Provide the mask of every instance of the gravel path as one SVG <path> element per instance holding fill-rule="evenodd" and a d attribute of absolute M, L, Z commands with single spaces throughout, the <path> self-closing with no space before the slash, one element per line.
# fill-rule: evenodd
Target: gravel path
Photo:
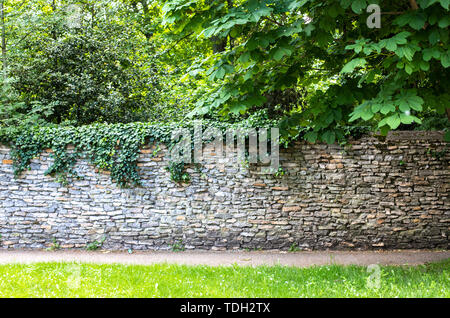
<path fill-rule="evenodd" d="M 347 265 L 351 264 L 360 265 L 378 264 L 383 265 L 415 265 L 442 260 L 450 257 L 450 251 L 409 250 L 389 251 L 333 251 L 299 252 L 294 253 L 267 251 L 244 252 L 238 251 L 217 252 L 199 251 L 170 252 L 166 251 L 152 251 L 127 253 L 123 252 L 98 251 L 92 252 L 73 250 L 47 251 L 11 250 L 0 250 L 0 264 L 17 263 L 52 262 L 82 262 L 108 264 L 115 263 L 148 265 L 158 263 L 166 263 L 196 265 L 209 265 L 213 266 L 234 264 L 251 266 L 264 265 L 283 265 L 304 267 L 314 265 L 338 264 Z"/>

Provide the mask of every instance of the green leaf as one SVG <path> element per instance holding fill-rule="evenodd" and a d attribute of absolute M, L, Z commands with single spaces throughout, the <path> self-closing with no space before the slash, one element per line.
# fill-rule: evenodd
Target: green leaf
<path fill-rule="evenodd" d="M 390 127 L 386 125 L 385 125 L 381 127 L 380 131 L 381 135 L 386 136 L 390 130 Z"/>
<path fill-rule="evenodd" d="M 450 24 L 450 17 L 448 16 L 447 16 L 443 17 L 443 18 L 439 20 L 438 25 L 441 28 L 447 28 Z"/>
<path fill-rule="evenodd" d="M 372 117 L 373 119 L 374 114 L 371 110 L 370 107 L 366 108 L 361 114 L 361 118 L 365 121 L 367 121 L 371 119 Z"/>
<path fill-rule="evenodd" d="M 450 65 L 450 50 L 446 52 L 441 55 L 441 64 L 445 67 L 443 68 L 448 68 Z"/>
<path fill-rule="evenodd" d="M 360 14 L 367 6 L 367 1 L 365 0 L 354 0 L 351 6 L 354 13 Z"/>
<path fill-rule="evenodd" d="M 423 122 L 420 119 L 415 116 L 411 115 L 404 114 L 400 114 L 400 119 L 403 124 L 412 124 L 410 123 L 415 122 L 420 124 Z"/>
<path fill-rule="evenodd" d="M 429 40 L 432 45 L 434 45 L 438 43 L 440 39 L 440 35 L 439 31 L 435 29 L 435 30 L 432 31 L 429 35 Z"/>
<path fill-rule="evenodd" d="M 412 47 L 408 46 L 404 45 L 406 46 L 399 46 L 395 52 L 399 57 L 405 57 L 408 61 L 412 61 L 415 51 Z"/>
<path fill-rule="evenodd" d="M 439 59 L 441 54 L 438 48 L 432 47 L 434 48 L 427 48 L 422 51 L 423 55 L 423 59 L 426 61 L 430 61 L 431 59 L 432 58 Z"/>
<path fill-rule="evenodd" d="M 213 73 L 214 77 L 219 79 L 223 79 L 224 76 L 226 72 L 225 68 L 221 67 L 220 67 L 217 71 Z"/>
<path fill-rule="evenodd" d="M 396 43 L 395 39 L 391 38 L 392 39 L 386 39 L 386 43 L 385 45 L 386 49 L 387 49 L 391 51 L 395 51 L 397 48 L 397 41 Z"/>
<path fill-rule="evenodd" d="M 274 54 L 273 52 L 273 57 L 276 61 L 280 61 L 284 56 L 290 56 L 292 53 L 292 49 L 291 49 L 287 47 L 278 47 L 277 49 L 276 47 Z"/>
<path fill-rule="evenodd" d="M 346 9 L 352 4 L 353 0 L 340 0 L 341 6 L 345 9 Z"/>
<path fill-rule="evenodd" d="M 344 48 L 347 50 L 353 49 L 355 53 L 360 53 L 362 50 L 364 45 L 366 45 L 366 39 L 362 39 L 364 40 L 357 40 L 355 43 L 355 44 L 348 45 Z"/>
<path fill-rule="evenodd" d="M 384 104 L 381 109 L 380 112 L 385 115 L 389 113 L 390 112 L 394 112 L 396 109 L 394 105 L 392 104 Z"/>
<path fill-rule="evenodd" d="M 415 93 L 410 91 L 406 92 L 408 93 L 400 94 L 399 97 L 395 101 L 401 111 L 408 111 L 411 109 L 418 111 L 422 111 L 422 106 L 424 102 L 422 98 L 419 96 L 415 95 Z"/>
<path fill-rule="evenodd" d="M 413 117 L 415 116 L 407 115 L 402 113 L 401 115 L 400 113 L 400 117 L 401 123 L 406 124 L 410 124 L 414 121 Z"/>
<path fill-rule="evenodd" d="M 318 137 L 318 133 L 313 131 L 309 131 L 311 132 L 307 132 L 304 136 L 304 139 L 309 142 L 311 143 L 315 143 L 316 142 Z"/>
<path fill-rule="evenodd" d="M 396 24 L 402 27 L 408 24 L 412 20 L 413 16 L 413 15 L 410 11 L 409 13 L 403 14 L 399 16 L 395 19 L 395 24 Z"/>
<path fill-rule="evenodd" d="M 403 45 L 407 43 L 407 39 L 411 34 L 410 32 L 404 31 L 403 31 L 390 38 L 381 40 L 378 44 L 381 48 L 385 47 L 387 49 L 391 51 L 395 51 L 396 50 L 398 45 Z"/>
<path fill-rule="evenodd" d="M 242 103 L 233 103 L 230 108 L 230 112 L 234 114 L 237 114 L 246 110 L 248 108 Z"/>
<path fill-rule="evenodd" d="M 413 69 L 410 64 L 406 64 L 405 67 L 406 74 L 407 72 L 410 76 L 412 74 L 413 70 Z"/>
<path fill-rule="evenodd" d="M 411 96 L 408 100 L 409 104 L 411 108 L 417 111 L 422 111 L 422 106 L 424 102 L 422 98 L 418 96 Z"/>
<path fill-rule="evenodd" d="M 323 133 L 321 137 L 323 141 L 324 141 L 328 144 L 333 144 L 335 141 L 336 136 L 334 131 L 325 131 L 327 132 Z"/>
<path fill-rule="evenodd" d="M 244 52 L 239 58 L 238 61 L 241 63 L 247 63 L 250 59 L 250 52 L 246 51 L 248 52 Z"/>
<path fill-rule="evenodd" d="M 349 62 L 342 68 L 341 73 L 349 73 L 353 72 L 355 68 L 365 66 L 367 62 L 366 59 L 362 58 L 358 58 L 354 59 Z"/>
<path fill-rule="evenodd" d="M 420 61 L 419 65 L 422 70 L 424 71 L 428 71 L 430 67 L 429 63 L 425 61 L 421 60 L 423 61 Z"/>
<path fill-rule="evenodd" d="M 379 112 L 382 107 L 382 104 L 377 103 L 373 103 L 371 108 L 372 112 L 377 113 L 375 112 Z"/>
<path fill-rule="evenodd" d="M 450 0 L 441 0 L 439 1 L 441 5 L 444 9 L 449 10 L 450 2 Z"/>
<path fill-rule="evenodd" d="M 419 13 L 412 17 L 412 18 L 409 23 L 409 24 L 413 29 L 418 30 L 422 29 L 424 26 L 426 21 L 426 17 L 423 13 Z"/>
<path fill-rule="evenodd" d="M 398 114 L 395 114 L 391 116 L 387 118 L 386 117 L 386 122 L 388 126 L 392 129 L 396 129 L 401 123 L 401 122 L 400 118 Z"/>
<path fill-rule="evenodd" d="M 403 101 L 400 103 L 399 104 L 399 110 L 403 112 L 405 112 L 410 111 L 410 107 L 409 104 Z"/>
<path fill-rule="evenodd" d="M 450 142 L 450 130 L 449 130 L 445 133 L 444 138 L 444 139 L 446 142 Z"/>

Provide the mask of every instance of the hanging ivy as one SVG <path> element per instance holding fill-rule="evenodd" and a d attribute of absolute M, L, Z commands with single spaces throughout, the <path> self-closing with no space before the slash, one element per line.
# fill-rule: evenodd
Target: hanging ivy
<path fill-rule="evenodd" d="M 30 168 L 31 160 L 47 149 L 52 149 L 51 157 L 55 160 L 44 174 L 58 177 L 59 182 L 67 183 L 67 177 L 77 177 L 74 167 L 77 160 L 83 153 L 93 166 L 101 170 L 110 171 L 111 179 L 120 186 L 125 187 L 133 185 L 140 185 L 140 178 L 137 167 L 140 147 L 150 143 L 164 143 L 170 151 L 175 144 L 171 137 L 174 130 L 178 128 L 188 128 L 193 136 L 195 121 L 186 121 L 179 123 L 161 124 L 147 123 L 113 124 L 97 124 L 75 127 L 34 127 L 22 132 L 11 140 L 12 148 L 11 157 L 12 155 L 15 176 L 19 176 L 23 171 Z M 177 182 L 188 182 L 190 178 L 185 171 L 185 164 L 170 162 L 167 169 L 171 174 L 171 179 Z M 203 127 L 218 127 L 225 135 L 226 129 L 255 124 L 255 122 L 248 121 L 238 124 L 234 124 L 202 120 Z M 271 127 L 267 121 L 262 127 Z"/>
<path fill-rule="evenodd" d="M 172 132 L 178 128 L 187 128 L 193 137 L 195 121 L 184 121 L 184 122 L 165 124 L 146 123 L 114 124 L 97 124 L 75 127 L 71 126 L 65 127 L 61 126 L 49 127 L 34 127 L 20 133 L 11 140 L 12 149 L 11 153 L 15 176 L 19 176 L 23 171 L 30 168 L 31 160 L 47 149 L 52 149 L 51 157 L 54 159 L 52 164 L 44 174 L 57 177 L 57 180 L 64 184 L 68 184 L 68 178 L 78 177 L 74 167 L 77 160 L 83 155 L 99 170 L 110 171 L 112 181 L 122 187 L 126 187 L 141 184 L 137 166 L 139 151 L 144 145 L 152 143 L 164 143 L 170 151 L 177 142 L 172 140 Z M 258 127 L 275 127 L 278 123 L 264 118 L 260 119 L 250 118 L 239 123 L 234 124 L 222 122 L 202 120 L 203 127 L 217 127 L 225 135 L 227 129 Z M 169 162 L 167 169 L 170 173 L 171 179 L 176 182 L 189 182 L 190 178 L 186 171 L 184 163 Z M 290 139 L 280 142 L 286 147 L 289 143 Z M 209 141 L 203 140 L 203 144 Z"/>

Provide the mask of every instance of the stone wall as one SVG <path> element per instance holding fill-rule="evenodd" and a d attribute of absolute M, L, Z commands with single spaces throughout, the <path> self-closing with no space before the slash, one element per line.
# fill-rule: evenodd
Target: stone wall
<path fill-rule="evenodd" d="M 398 132 L 385 139 L 367 137 L 354 141 L 346 147 L 298 143 L 279 154 L 284 176 L 263 175 L 260 166 L 252 166 L 248 169 L 235 167 L 236 157 L 218 160 L 210 148 L 205 149 L 205 162 L 199 167 L 190 167 L 191 182 L 188 186 L 172 183 L 167 172 L 167 151 L 164 147 L 156 157 L 152 157 L 154 147 L 142 148 L 138 166 L 144 183 L 141 188 L 121 189 L 114 185 L 106 173 L 99 173 L 83 159 L 78 162 L 76 169 L 85 179 L 71 181 L 66 188 L 44 173 L 51 161 L 51 151 L 46 151 L 32 162 L 31 169 L 14 180 L 8 147 L 0 146 L 0 247 L 5 248 L 46 248 L 56 241 L 64 248 L 83 248 L 90 243 L 105 238 L 103 247 L 107 249 L 168 249 L 174 246 L 183 246 L 187 249 L 286 249 L 297 245 L 300 249 L 351 248 L 449 248 L 450 207 L 449 192 L 450 186 L 449 153 L 440 133 Z"/>

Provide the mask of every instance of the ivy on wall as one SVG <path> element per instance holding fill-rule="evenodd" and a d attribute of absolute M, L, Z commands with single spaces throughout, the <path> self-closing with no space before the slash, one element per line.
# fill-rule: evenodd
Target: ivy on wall
<path fill-rule="evenodd" d="M 51 157 L 55 160 L 45 173 L 51 175 L 64 184 L 68 184 L 68 178 L 77 178 L 78 176 L 74 169 L 77 160 L 83 155 L 99 170 L 110 171 L 112 181 L 123 187 L 127 187 L 141 184 L 137 166 L 140 148 L 149 143 L 164 143 L 170 151 L 177 142 L 172 140 L 172 132 L 178 128 L 188 128 L 193 136 L 195 121 L 186 121 L 182 122 L 166 124 L 152 123 L 109 124 L 97 124 L 75 127 L 71 126 L 39 127 L 34 127 L 20 133 L 9 141 L 12 147 L 11 155 L 13 160 L 13 167 L 17 178 L 23 171 L 30 168 L 31 160 L 47 149 L 52 149 Z M 202 120 L 203 127 L 216 127 L 225 135 L 227 129 L 248 128 L 252 127 L 263 128 L 277 127 L 277 122 L 265 118 L 256 120 L 249 117 L 249 119 L 235 124 L 206 120 Z M 189 182 L 190 178 L 186 172 L 184 163 L 169 162 L 167 169 L 170 173 L 172 180 L 176 182 Z M 361 135 L 364 129 L 360 128 L 357 130 L 348 128 L 348 135 Z M 300 137 L 295 136 L 288 139 L 280 141 L 283 146 L 287 147 L 291 141 Z M 209 141 L 203 139 L 203 144 Z"/>
<path fill-rule="evenodd" d="M 140 147 L 150 143 L 164 143 L 170 150 L 178 141 L 172 141 L 172 132 L 178 128 L 188 128 L 193 136 L 195 121 L 187 121 L 180 123 L 163 124 L 145 123 L 115 124 L 97 124 L 75 127 L 34 127 L 19 134 L 10 141 L 12 148 L 11 155 L 14 162 L 13 166 L 16 177 L 30 167 L 31 160 L 47 149 L 51 149 L 54 161 L 45 174 L 57 177 L 60 182 L 67 183 L 67 177 L 77 177 L 74 167 L 77 160 L 83 154 L 96 167 L 101 170 L 110 171 L 112 181 L 123 187 L 134 185 L 140 185 L 140 178 L 138 173 L 137 164 Z M 177 182 L 189 182 L 189 177 L 185 171 L 183 163 L 176 163 L 170 162 L 168 168 L 171 175 L 171 179 Z M 248 121 L 237 124 L 203 120 L 202 124 L 209 127 L 213 126 L 219 128 L 224 134 L 228 128 L 249 127 L 252 123 Z M 260 123 L 259 127 L 270 127 L 271 122 L 267 121 L 266 123 Z"/>

